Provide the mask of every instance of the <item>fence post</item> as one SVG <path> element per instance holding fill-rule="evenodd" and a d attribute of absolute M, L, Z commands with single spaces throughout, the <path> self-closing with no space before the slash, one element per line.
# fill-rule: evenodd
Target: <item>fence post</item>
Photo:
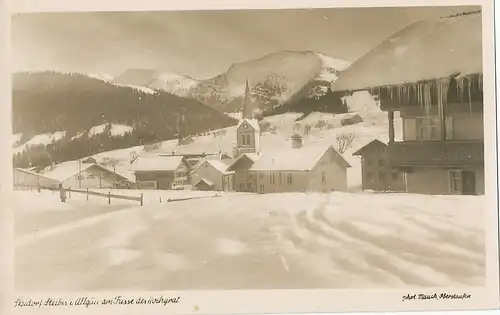
<path fill-rule="evenodd" d="M 143 206 L 143 202 L 144 198 L 143 199 L 144 196 L 142 192 L 141 194 L 140 205 Z"/>
<path fill-rule="evenodd" d="M 69 187 L 68 190 L 68 195 L 70 199 L 71 197 L 71 187 Z"/>
<path fill-rule="evenodd" d="M 89 198 L 89 188 L 87 188 L 86 191 L 86 199 L 88 202 Z"/>
<path fill-rule="evenodd" d="M 159 199 L 161 205 L 162 202 L 162 197 L 160 195 Z"/>
<path fill-rule="evenodd" d="M 109 190 L 108 193 L 108 204 L 111 204 L 111 194 Z"/>

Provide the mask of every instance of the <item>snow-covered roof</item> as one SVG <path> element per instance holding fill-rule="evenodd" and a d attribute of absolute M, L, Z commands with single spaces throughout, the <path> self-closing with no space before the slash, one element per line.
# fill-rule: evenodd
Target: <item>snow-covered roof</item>
<path fill-rule="evenodd" d="M 398 32 L 356 61 L 348 68 L 340 74 L 340 78 L 332 85 L 332 91 L 347 91 L 364 90 L 379 87 L 391 86 L 449 77 L 455 75 L 463 76 L 482 73 L 482 16 L 479 12 L 454 17 L 431 19 L 417 22 Z"/>
<path fill-rule="evenodd" d="M 183 156 L 161 156 L 151 157 L 139 157 L 135 163 L 137 163 L 131 169 L 136 172 L 139 171 L 175 171 L 179 166 L 183 159 Z"/>
<path fill-rule="evenodd" d="M 211 159 L 209 159 L 205 162 L 208 163 L 211 165 L 220 172 L 223 173 L 232 173 L 227 171 L 228 165 L 219 160 Z"/>
<path fill-rule="evenodd" d="M 192 173 L 196 172 L 199 169 L 206 163 L 210 164 L 212 166 L 218 171 L 224 174 L 230 174 L 234 172 L 228 171 L 229 166 L 232 164 L 233 160 L 221 160 L 213 158 L 206 158 L 201 160 L 200 161 L 191 172 Z"/>
<path fill-rule="evenodd" d="M 46 176 L 43 174 L 38 173 L 31 170 L 32 169 L 15 168 L 16 171 L 22 172 L 30 175 L 37 176 L 41 178 L 45 178 L 45 179 L 57 181 L 56 179 Z"/>
<path fill-rule="evenodd" d="M 281 149 L 264 153 L 260 159 L 254 163 L 250 170 L 255 171 L 306 171 L 311 170 L 315 167 L 322 156 L 329 150 L 333 150 L 339 157 L 339 162 L 343 164 L 346 168 L 351 166 L 331 145 L 310 145 L 297 148 Z"/>
<path fill-rule="evenodd" d="M 193 185 L 196 187 L 201 183 L 203 182 L 206 183 L 209 187 L 213 187 L 214 185 L 214 183 L 207 179 L 203 178 L 202 178 Z"/>
<path fill-rule="evenodd" d="M 249 124 L 255 131 L 260 131 L 260 126 L 259 128 L 258 120 L 256 119 L 250 119 L 246 118 L 241 120 L 240 121 L 237 126 L 236 129 L 239 129 L 245 122 Z"/>
<path fill-rule="evenodd" d="M 57 180 L 60 182 L 64 181 L 76 175 L 81 171 L 84 171 L 90 168 L 95 167 L 107 172 L 116 174 L 116 175 L 128 180 L 127 176 L 121 174 L 99 164 L 93 164 L 95 163 L 89 164 L 82 163 L 77 160 L 75 161 L 71 161 L 65 162 L 55 165 L 53 169 L 48 171 L 44 172 L 44 176 Z"/>
<path fill-rule="evenodd" d="M 253 163 L 254 163 L 259 160 L 262 156 L 262 154 L 260 153 L 245 153 L 241 155 L 237 158 L 238 159 L 233 160 L 231 164 L 229 165 L 227 169 L 228 171 L 232 171 L 234 170 L 234 166 L 238 164 L 241 160 L 245 159 L 249 160 Z"/>
<path fill-rule="evenodd" d="M 387 144 L 378 139 L 374 139 L 367 144 L 362 147 L 358 150 L 355 152 L 351 154 L 355 156 L 363 155 L 364 151 L 374 146 L 379 146 L 386 147 L 387 145 Z"/>

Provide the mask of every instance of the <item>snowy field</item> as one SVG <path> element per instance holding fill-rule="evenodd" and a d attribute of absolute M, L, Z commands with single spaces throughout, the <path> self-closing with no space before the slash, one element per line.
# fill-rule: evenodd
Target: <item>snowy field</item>
<path fill-rule="evenodd" d="M 312 194 L 297 193 L 260 195 L 228 193 L 216 198 L 206 198 L 160 204 L 147 204 L 140 208 L 136 202 L 121 201 L 108 205 L 106 199 L 92 198 L 87 202 L 83 196 L 73 197 L 65 204 L 59 203 L 57 193 L 15 192 L 16 230 L 16 287 L 21 290 L 154 290 L 187 289 L 283 289 L 306 288 L 382 288 L 448 286 L 482 286 L 485 279 L 484 220 L 484 196 L 429 196 L 405 194 L 350 193 Z"/>

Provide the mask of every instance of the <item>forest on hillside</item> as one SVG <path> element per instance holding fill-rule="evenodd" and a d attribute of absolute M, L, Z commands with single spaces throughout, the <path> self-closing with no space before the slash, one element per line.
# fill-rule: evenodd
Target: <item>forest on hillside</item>
<path fill-rule="evenodd" d="M 22 133 L 21 144 L 36 135 L 66 130 L 65 138 L 51 144 L 26 147 L 24 152 L 14 155 L 14 164 L 19 167 L 35 166 L 48 163 L 47 160 L 57 163 L 111 150 L 172 139 L 202 132 L 221 128 L 236 124 L 236 120 L 196 100 L 177 96 L 164 92 L 149 93 L 129 87 L 118 86 L 80 74 L 63 74 L 54 72 L 16 73 L 13 79 L 13 134 Z M 120 124 L 133 127 L 131 131 L 119 136 L 111 134 L 111 124 Z M 88 132 L 92 127 L 106 124 L 104 132 L 97 135 L 89 135 Z"/>
<path fill-rule="evenodd" d="M 324 95 L 320 95 L 312 96 L 299 93 L 283 104 L 263 111 L 262 114 L 263 117 L 271 116 L 281 114 L 288 112 L 298 112 L 303 113 L 305 117 L 312 112 L 316 111 L 321 112 L 337 114 L 346 113 L 349 111 L 349 106 L 341 99 L 344 95 L 343 93 L 333 92 L 329 87 Z"/>

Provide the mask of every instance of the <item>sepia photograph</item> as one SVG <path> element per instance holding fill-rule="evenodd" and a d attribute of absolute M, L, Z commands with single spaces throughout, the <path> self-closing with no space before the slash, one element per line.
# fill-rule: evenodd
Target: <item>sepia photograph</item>
<path fill-rule="evenodd" d="M 392 298 L 396 304 L 411 299 L 452 301 L 459 310 L 474 290 L 488 288 L 490 269 L 498 270 L 498 251 L 492 253 L 486 243 L 499 237 L 487 222 L 498 221 L 496 185 L 497 181 L 495 118 L 496 104 L 493 95 L 494 64 L 485 67 L 483 33 L 490 25 L 484 23 L 485 9 L 480 5 L 462 6 L 287 8 L 276 9 L 180 10 L 37 12 L 12 13 L 11 22 L 12 156 L 12 211 L 14 231 L 14 287 L 19 292 L 128 292 L 252 290 L 401 290 L 409 294 Z M 436 304 L 420 302 L 412 306 L 423 309 Z M 16 301 L 21 306 L 32 301 Z"/>

